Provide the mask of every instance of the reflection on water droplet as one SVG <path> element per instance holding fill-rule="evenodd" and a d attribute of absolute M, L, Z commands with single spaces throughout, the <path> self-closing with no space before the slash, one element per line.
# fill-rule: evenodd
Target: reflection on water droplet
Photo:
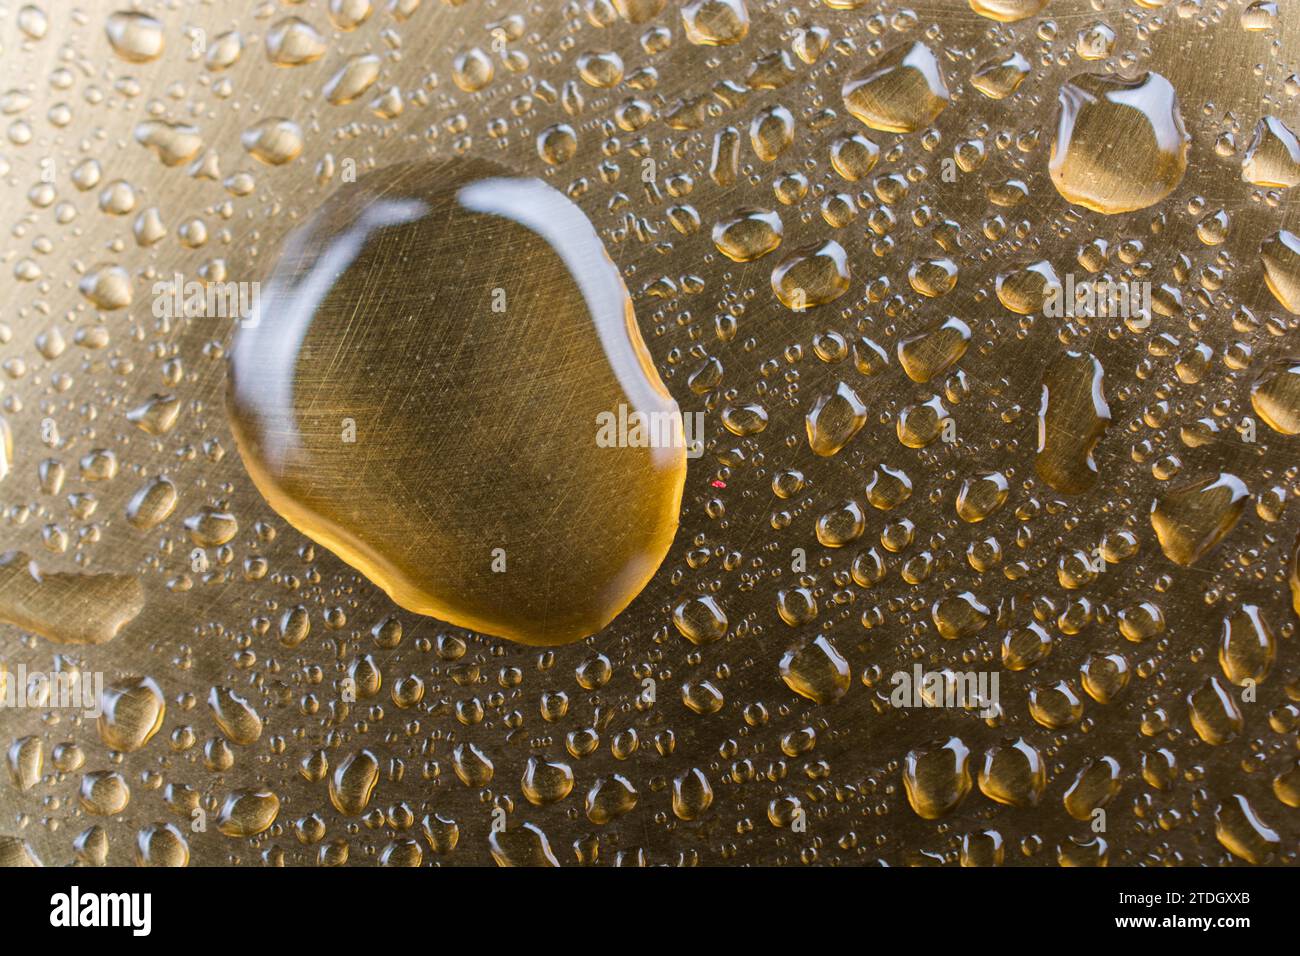
<path fill-rule="evenodd" d="M 455 161 L 384 169 L 339 192 L 292 240 L 261 298 L 261 322 L 241 328 L 232 351 L 229 403 L 240 452 L 258 488 L 289 522 L 363 572 L 408 610 L 527 643 L 564 644 L 599 631 L 633 599 L 660 565 L 675 532 L 686 468 L 677 407 L 662 386 L 636 328 L 625 287 L 587 220 L 571 202 L 538 180 L 511 177 L 493 163 Z"/>
<path fill-rule="evenodd" d="M 851 114 L 863 123 L 877 130 L 898 133 L 914 132 L 931 124 L 948 104 L 949 94 L 940 66 L 932 50 L 922 42 L 896 46 L 845 81 L 841 91 L 845 106 Z"/>
<path fill-rule="evenodd" d="M 1171 490 L 1152 504 L 1151 521 L 1163 552 L 1170 560 L 1185 566 L 1193 565 L 1234 528 L 1246 506 L 1249 492 L 1244 483 L 1234 475 L 1225 472 L 1200 479 Z"/>
<path fill-rule="evenodd" d="M 1110 410 L 1103 391 L 1103 369 L 1099 360 L 1089 353 L 1064 352 L 1049 365 L 1044 375 L 1038 433 L 1038 452 L 1035 462 L 1036 471 L 1040 478 L 1055 490 L 1069 494 L 1079 494 L 1093 486 L 1098 473 L 1093 451 L 1110 421 Z"/>
<path fill-rule="evenodd" d="M 144 591 L 139 579 L 133 576 L 109 573 L 43 573 L 36 563 L 22 552 L 10 551 L 0 555 L 0 620 L 37 634 L 55 643 L 98 645 L 111 640 L 140 613 L 145 603 Z"/>
<path fill-rule="evenodd" d="M 1262 243 L 1260 252 L 1265 282 L 1277 301 L 1290 313 L 1300 315 L 1300 238 L 1288 230 L 1279 230 Z"/>
<path fill-rule="evenodd" d="M 1165 198 L 1179 185 L 1186 170 L 1190 138 L 1185 131 L 1174 87 L 1159 73 L 1146 72 L 1131 80 L 1106 74 L 1081 74 L 1062 84 L 1059 95 L 1059 118 L 1050 158 L 1051 178 L 1065 200 L 1100 213 L 1118 214 L 1148 207 Z"/>
<path fill-rule="evenodd" d="M 748 34 L 750 20 L 746 0 L 691 0 L 680 10 L 688 41 L 694 45 L 716 46 L 736 44 Z"/>

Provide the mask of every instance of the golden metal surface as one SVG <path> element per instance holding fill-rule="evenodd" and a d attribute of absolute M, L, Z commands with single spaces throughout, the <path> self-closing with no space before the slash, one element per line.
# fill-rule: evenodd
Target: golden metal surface
<path fill-rule="evenodd" d="M 469 2 L 140 3 L 0 4 L 0 196 L 7 226 L 0 248 L 0 441 L 5 548 L 25 553 L 0 563 L 0 656 L 12 689 L 19 673 L 103 675 L 103 718 L 46 702 L 0 711 L 9 771 L 0 785 L 0 861 L 229 864 L 532 863 L 866 864 L 1295 863 L 1300 834 L 1295 580 L 1300 404 L 1294 384 L 1300 263 L 1290 132 L 1299 126 L 1300 10 L 1234 0 L 1053 0 L 1016 23 L 978 15 L 971 3 Z M 706 454 L 688 462 L 678 533 L 662 565 L 626 610 L 585 642 L 545 650 L 469 632 L 399 609 L 375 583 L 289 525 L 257 492 L 238 451 L 225 406 L 234 317 L 166 315 L 169 282 L 268 283 L 290 235 L 333 197 L 403 162 L 483 158 L 563 192 L 585 213 L 624 278 L 653 365 L 682 412 L 704 411 Z M 509 373 L 555 357 L 520 354 L 506 323 L 491 331 L 502 356 L 474 381 L 527 407 L 534 424 L 467 420 L 464 445 L 410 487 L 455 489 L 452 473 L 504 436 L 546 449 L 567 410 L 526 405 Z M 893 706 L 891 676 L 914 669 L 998 675 L 997 710 Z M 1052 315 L 1043 298 L 1045 267 L 1061 282 L 1149 283 L 1150 315 Z M 364 367 L 346 349 L 337 356 L 340 408 L 372 388 L 410 390 L 416 359 L 394 348 Z M 496 457 L 470 500 L 415 496 L 425 517 L 536 495 Z M 415 288 L 446 263 L 387 260 L 375 278 Z M 572 575 L 589 547 L 566 542 L 550 559 Z M 376 469 L 360 429 L 356 471 Z M 394 415 L 388 445 L 414 447 Z M 390 319 L 362 298 L 367 328 Z M 431 307 L 430 335 L 450 321 Z"/>

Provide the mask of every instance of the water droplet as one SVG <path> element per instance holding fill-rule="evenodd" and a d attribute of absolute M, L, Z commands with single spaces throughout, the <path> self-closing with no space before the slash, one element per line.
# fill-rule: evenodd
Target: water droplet
<path fill-rule="evenodd" d="M 489 836 L 489 846 L 492 857 L 498 867 L 559 867 L 559 863 L 552 850 L 546 834 L 533 823 L 525 823 L 515 829 L 492 831 Z"/>
<path fill-rule="evenodd" d="M 1109 407 L 1103 391 L 1103 367 L 1093 354 L 1068 351 L 1055 358 L 1044 374 L 1039 418 L 1038 447 L 1035 468 L 1039 477 L 1052 488 L 1065 494 L 1079 494 L 1091 487 L 1099 472 L 1092 453 L 1111 419 Z"/>
<path fill-rule="evenodd" d="M 945 741 L 936 741 L 926 749 L 914 749 L 906 755 L 903 772 L 903 781 L 908 801 L 915 813 L 922 818 L 929 820 L 942 818 L 959 806 L 970 792 L 972 783 L 969 767 L 969 750 L 961 738 L 954 736 Z"/>
<path fill-rule="evenodd" d="M 236 789 L 226 797 L 218 815 L 217 828 L 224 835 L 234 838 L 247 838 L 266 831 L 276 820 L 280 807 L 280 800 L 274 792 L 262 787 Z"/>
<path fill-rule="evenodd" d="M 835 646 L 824 635 L 819 635 L 811 641 L 799 647 L 788 650 L 780 660 L 779 669 L 782 680 L 793 692 L 818 704 L 828 704 L 842 697 L 850 687 L 851 679 L 848 663 Z"/>
<path fill-rule="evenodd" d="M 151 677 L 136 677 L 105 687 L 101 699 L 102 712 L 98 719 L 99 735 L 106 745 L 116 750 L 130 752 L 142 749 L 161 727 L 166 708 L 162 693 L 156 682 Z"/>
<path fill-rule="evenodd" d="M 112 816 L 122 812 L 130 801 L 130 789 L 124 777 L 116 771 L 101 770 L 87 773 L 82 777 L 79 796 L 81 805 L 85 812 L 98 816 Z"/>
<path fill-rule="evenodd" d="M 717 248 L 732 261 L 747 262 L 760 258 L 780 246 L 783 233 L 783 226 L 779 215 L 769 210 L 752 208 L 738 210 L 716 224 L 713 230 L 713 240 Z"/>
<path fill-rule="evenodd" d="M 740 42 L 748 33 L 750 21 L 746 0 L 691 0 L 680 10 L 688 41 L 694 45 L 714 46 L 731 45 Z"/>
<path fill-rule="evenodd" d="M 1163 552 L 1172 561 L 1185 566 L 1191 566 L 1212 549 L 1233 529 L 1244 511 L 1249 495 L 1248 489 L 1239 478 L 1226 472 L 1200 479 L 1171 490 L 1152 504 L 1151 521 Z"/>
<path fill-rule="evenodd" d="M 133 576 L 109 573 L 76 573 L 42 572 L 36 563 L 22 552 L 10 551 L 0 555 L 0 620 L 60 644 L 98 645 L 110 641 L 141 612 L 145 603 L 144 591 L 139 579 Z"/>
<path fill-rule="evenodd" d="M 1225 676 L 1232 684 L 1243 686 L 1249 681 L 1259 684 L 1267 678 L 1275 659 L 1277 649 L 1276 638 L 1258 606 L 1246 603 L 1224 619 L 1219 652 L 1219 661 Z"/>
<path fill-rule="evenodd" d="M 304 144 L 303 133 L 298 124 L 288 119 L 272 117 L 261 120 L 242 133 L 241 140 L 243 146 L 254 158 L 269 165 L 283 165 L 295 159 L 301 154 Z"/>
<path fill-rule="evenodd" d="M 1251 141 L 1243 157 L 1242 168 L 1242 180 L 1262 188 L 1289 188 L 1300 184 L 1300 142 L 1293 131 L 1276 116 L 1264 116 L 1257 125 Z"/>
<path fill-rule="evenodd" d="M 329 781 L 329 799 L 338 811 L 348 816 L 356 816 L 363 812 L 368 805 L 379 778 L 379 759 L 371 752 L 364 749 L 347 755 L 336 767 Z"/>
<path fill-rule="evenodd" d="M 1174 87 L 1159 73 L 1147 72 L 1131 79 L 1105 74 L 1081 74 L 1062 84 L 1059 95 L 1059 117 L 1049 165 L 1052 180 L 1065 200 L 1097 212 L 1115 214 L 1146 208 L 1165 198 L 1179 185 L 1186 170 L 1190 138 L 1185 131 Z"/>
<path fill-rule="evenodd" d="M 899 361 L 909 378 L 918 383 L 924 383 L 944 373 L 960 360 L 967 350 L 972 332 L 967 324 L 954 316 L 939 319 L 928 328 L 900 339 L 897 348 Z"/>
<path fill-rule="evenodd" d="M 1037 15 L 1047 6 L 1048 0 L 970 0 L 970 8 L 979 15 L 1003 22 L 1015 22 Z"/>
<path fill-rule="evenodd" d="M 801 311 L 826 304 L 838 298 L 849 289 L 850 275 L 846 252 L 834 239 L 819 243 L 814 243 L 795 250 L 785 257 L 773 271 L 771 279 L 772 289 L 783 305 L 795 311 Z"/>
<path fill-rule="evenodd" d="M 326 41 L 311 24 L 295 16 L 289 16 L 279 21 L 270 28 L 266 36 L 266 50 L 268 59 L 278 67 L 291 67 L 310 63 L 319 59 L 326 52 Z"/>
<path fill-rule="evenodd" d="M 260 300 L 262 321 L 240 329 L 232 352 L 230 406 L 240 452 L 260 491 L 292 524 L 339 555 L 412 611 L 527 643 L 562 644 L 595 633 L 616 616 L 650 579 L 673 539 L 685 474 L 684 443 L 666 440 L 682 423 L 637 333 L 625 287 L 587 220 L 568 199 L 536 180 L 509 177 L 500 167 L 478 161 L 405 166 L 364 179 L 335 197 L 295 238 Z M 492 432 L 491 441 L 464 441 L 465 421 Z"/>
<path fill-rule="evenodd" d="M 1252 864 L 1261 865 L 1269 862 L 1282 843 L 1278 834 L 1261 820 L 1247 798 L 1239 794 L 1233 794 L 1215 809 L 1215 834 L 1219 842 L 1235 856 Z"/>
<path fill-rule="evenodd" d="M 1300 237 L 1286 230 L 1279 230 L 1262 243 L 1260 252 L 1266 285 L 1280 304 L 1292 314 L 1300 315 Z"/>
<path fill-rule="evenodd" d="M 162 25 L 157 19 L 142 12 L 130 11 L 116 11 L 106 19 L 105 30 L 110 46 L 119 57 L 130 62 L 143 63 L 157 59 L 164 50 L 164 33 Z"/>
<path fill-rule="evenodd" d="M 949 103 L 949 93 L 940 67 L 932 49 L 918 41 L 894 47 L 843 83 L 842 96 L 846 107 L 853 116 L 873 129 L 897 133 L 915 132 L 931 124 Z"/>
<path fill-rule="evenodd" d="M 1003 99 L 1015 92 L 1031 69 L 1029 61 L 1017 51 L 1009 55 L 988 61 L 977 67 L 971 78 L 971 84 L 986 97 L 997 100 Z"/>
<path fill-rule="evenodd" d="M 836 455 L 866 423 L 866 407 L 854 389 L 842 380 L 836 386 L 833 392 L 820 396 L 807 416 L 806 427 L 810 447 L 818 456 L 827 457 Z"/>
<path fill-rule="evenodd" d="M 1228 742 L 1240 734 L 1244 726 L 1244 719 L 1233 695 L 1214 677 L 1210 677 L 1198 689 L 1187 696 L 1190 720 L 1193 728 L 1199 737 L 1208 744 L 1218 746 Z"/>

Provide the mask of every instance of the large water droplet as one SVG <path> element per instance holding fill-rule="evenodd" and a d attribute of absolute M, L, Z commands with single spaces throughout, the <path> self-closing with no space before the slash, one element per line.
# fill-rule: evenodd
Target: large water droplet
<path fill-rule="evenodd" d="M 949 94 L 940 66 L 932 50 L 922 42 L 896 46 L 850 78 L 843 84 L 841 93 L 846 107 L 852 115 L 865 124 L 877 130 L 899 133 L 913 132 L 930 125 L 948 104 Z"/>
<path fill-rule="evenodd" d="M 1050 175 L 1059 192 L 1067 201 L 1101 213 L 1118 214 L 1148 207 L 1167 197 L 1177 186 L 1185 174 L 1190 137 L 1185 131 L 1174 87 L 1159 73 L 1147 72 L 1131 80 L 1106 74 L 1080 74 L 1062 85 L 1059 95 L 1059 118 L 1050 158 Z"/>
<path fill-rule="evenodd" d="M 1103 369 L 1099 360 L 1091 353 L 1064 352 L 1053 361 L 1044 374 L 1039 420 L 1036 472 L 1049 486 L 1064 493 L 1077 494 L 1087 490 L 1095 482 L 1098 471 L 1092 452 L 1110 421 L 1110 411 L 1103 392 Z"/>
<path fill-rule="evenodd" d="M 109 573 L 45 573 L 23 552 L 11 551 L 0 555 L 0 620 L 32 632 L 60 644 L 102 644 L 111 640 L 141 612 L 145 602 L 144 591 L 139 579 L 133 576 Z"/>
<path fill-rule="evenodd" d="M 1169 491 L 1152 505 L 1151 521 L 1163 551 L 1170 560 L 1185 566 L 1194 564 L 1214 547 L 1236 524 L 1244 510 L 1249 494 L 1247 487 L 1240 479 L 1230 473 L 1221 473 L 1216 476 L 1205 477 Z"/>
<path fill-rule="evenodd" d="M 296 527 L 365 573 L 404 608 L 528 644 L 562 644 L 599 631 L 637 595 L 661 562 L 674 535 L 686 469 L 680 417 L 640 339 L 624 285 L 583 213 L 552 188 L 480 160 L 404 165 L 365 178 L 336 195 L 290 242 L 261 299 L 257 322 L 240 330 L 232 352 L 229 404 L 239 448 L 253 480 L 274 508 Z"/>
<path fill-rule="evenodd" d="M 1290 313 L 1300 315 L 1300 237 L 1287 230 L 1279 230 L 1262 243 L 1260 253 L 1266 285 L 1280 304 Z"/>

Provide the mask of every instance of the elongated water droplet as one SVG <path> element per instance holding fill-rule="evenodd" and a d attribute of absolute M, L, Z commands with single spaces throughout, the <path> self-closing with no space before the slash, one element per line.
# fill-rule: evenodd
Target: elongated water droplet
<path fill-rule="evenodd" d="M 0 621 L 28 630 L 56 643 L 98 645 L 111 640 L 140 613 L 145 603 L 144 590 L 137 577 L 112 573 L 45 573 L 23 552 L 11 551 L 0 555 Z"/>
<path fill-rule="evenodd" d="M 1110 410 L 1103 391 L 1103 369 L 1099 360 L 1091 354 L 1068 351 L 1061 354 L 1049 366 L 1044 375 L 1039 417 L 1038 446 L 1035 468 L 1040 478 L 1055 490 L 1070 494 L 1079 494 L 1092 486 L 1099 471 L 1093 457 L 1093 451 L 1110 421 Z"/>

